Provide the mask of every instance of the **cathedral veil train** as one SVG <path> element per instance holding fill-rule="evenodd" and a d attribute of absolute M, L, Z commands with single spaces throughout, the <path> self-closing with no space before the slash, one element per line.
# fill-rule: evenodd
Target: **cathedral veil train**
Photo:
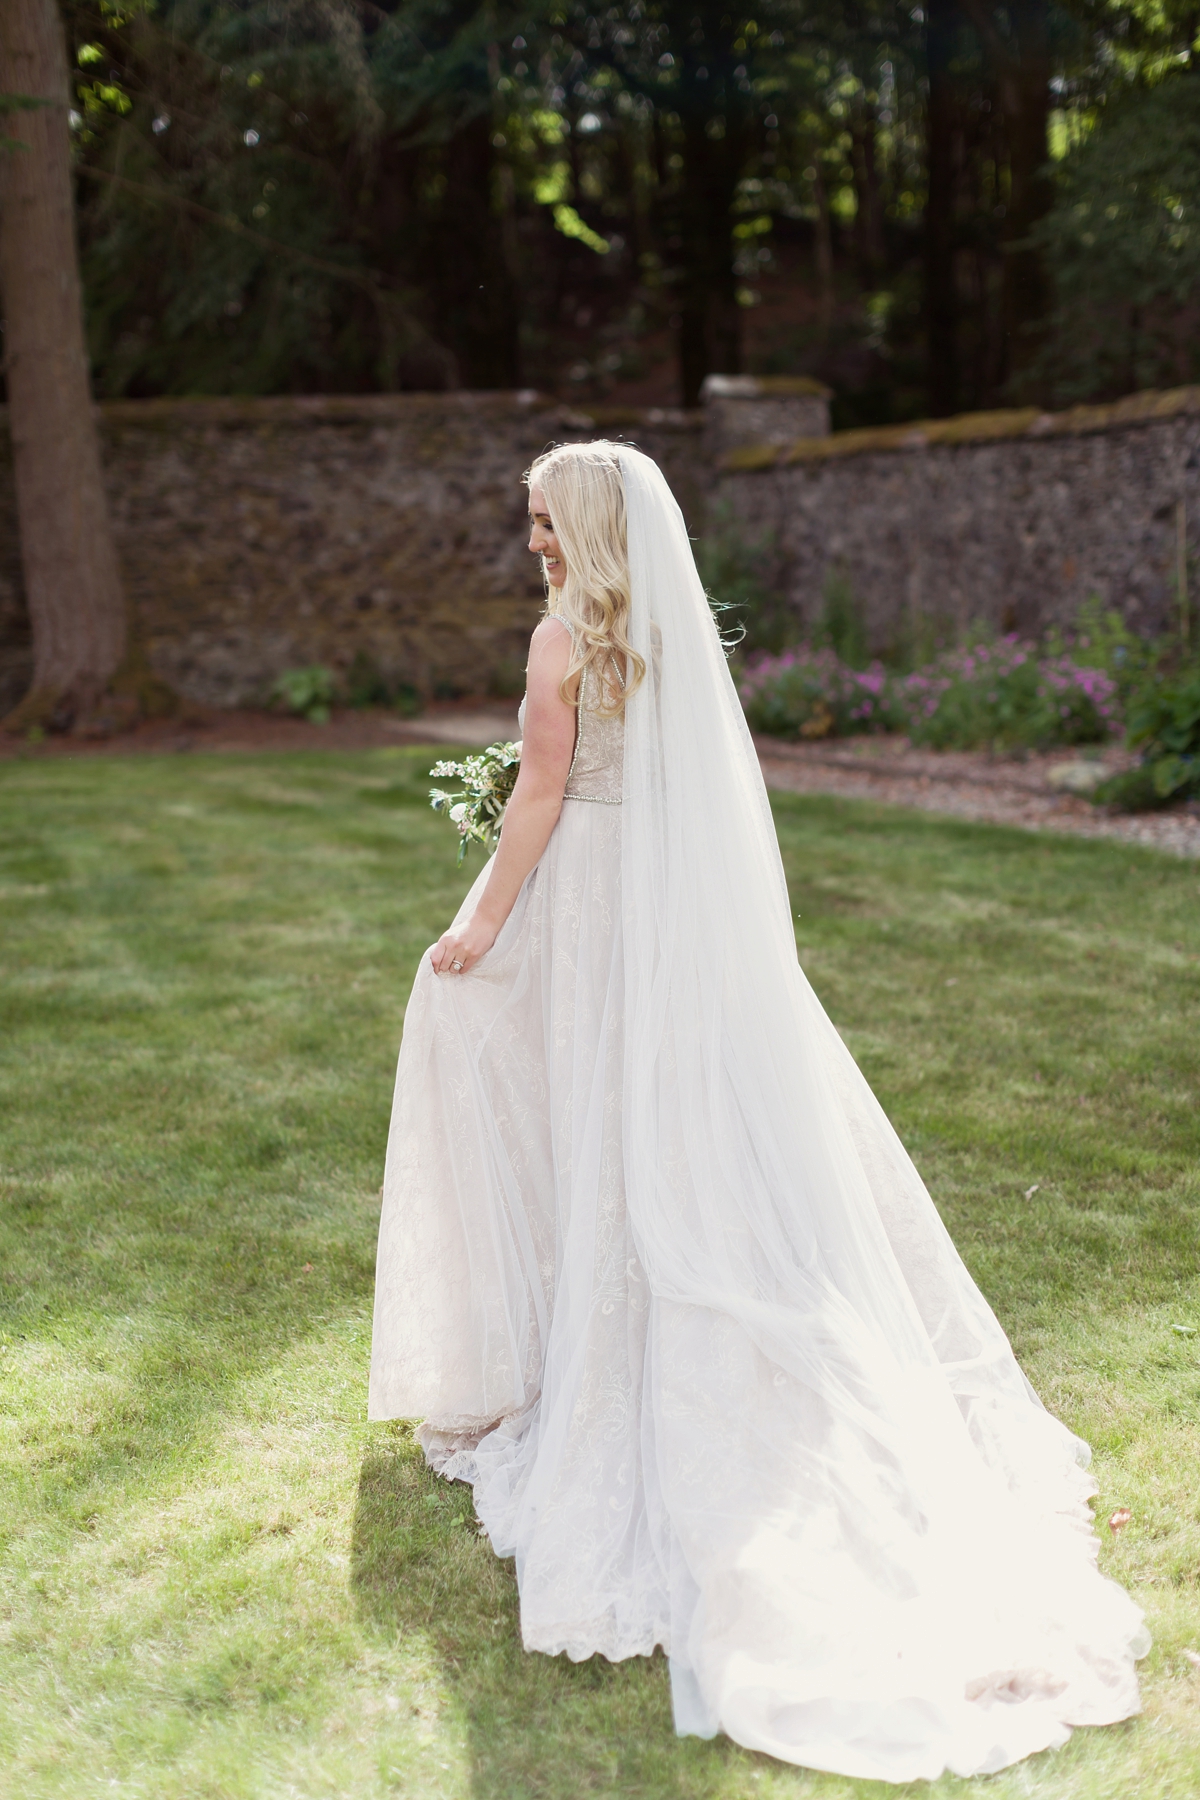
<path fill-rule="evenodd" d="M 1142 1617 L 1124 1590 L 1097 1572 L 1086 1447 L 1042 1407 L 946 1232 L 919 1175 L 803 974 L 765 787 L 678 508 L 656 463 L 630 447 L 600 442 L 550 450 L 530 471 L 532 547 L 543 551 L 551 607 L 531 650 L 523 761 L 498 850 L 417 976 L 404 1027 L 384 1182 L 369 1416 L 415 1419 L 431 1467 L 470 1484 L 496 1554 L 516 1558 L 525 1648 L 580 1659 L 668 1652 L 677 1731 L 732 1739 L 797 1765 L 894 1782 L 988 1772 L 1137 1711 Z"/>

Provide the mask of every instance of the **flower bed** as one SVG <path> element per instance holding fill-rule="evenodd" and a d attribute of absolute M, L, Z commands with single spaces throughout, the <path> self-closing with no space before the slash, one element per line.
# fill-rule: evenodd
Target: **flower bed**
<path fill-rule="evenodd" d="M 752 728 L 769 736 L 814 738 L 887 730 L 905 731 L 913 741 L 937 748 L 1040 748 L 1106 742 L 1123 728 L 1117 682 L 1103 669 L 1080 664 L 1065 652 L 1047 653 L 1031 642 L 1011 636 L 944 653 L 923 667 L 902 676 L 876 663 L 861 671 L 849 667 L 830 650 L 795 649 L 779 656 L 751 658 L 738 677 L 739 691 Z"/>
<path fill-rule="evenodd" d="M 738 678 L 739 693 L 751 727 L 764 734 L 787 738 L 855 735 L 866 732 L 905 729 L 905 720 L 895 708 L 894 682 L 880 662 L 858 671 L 841 660 L 831 649 L 799 648 L 774 656 L 765 655 L 749 658 Z"/>

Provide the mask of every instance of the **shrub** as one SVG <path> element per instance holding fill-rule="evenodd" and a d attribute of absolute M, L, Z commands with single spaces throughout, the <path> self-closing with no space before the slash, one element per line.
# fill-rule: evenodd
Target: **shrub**
<path fill-rule="evenodd" d="M 862 669 L 853 668 L 830 648 L 801 647 L 778 656 L 749 659 L 739 678 L 739 690 L 751 727 L 771 736 L 812 738 L 888 730 L 907 731 L 913 741 L 939 748 L 1021 748 L 1104 742 L 1121 728 L 1117 683 L 1105 669 L 1080 664 L 1064 651 L 1043 655 L 1034 644 L 1011 637 L 949 652 L 905 676 L 890 672 L 878 661 Z"/>
<path fill-rule="evenodd" d="M 1151 767 L 1143 764 L 1117 774 L 1098 784 L 1088 796 L 1095 805 L 1110 804 L 1129 812 L 1148 810 L 1166 803 L 1155 791 Z"/>
<path fill-rule="evenodd" d="M 270 690 L 270 699 L 273 704 L 294 715 L 302 716 L 313 724 L 323 724 L 328 721 L 335 688 L 335 680 L 332 670 L 320 665 L 286 670 L 277 677 Z"/>
<path fill-rule="evenodd" d="M 1105 742 L 1121 727 L 1117 683 L 1105 669 L 1083 665 L 1066 652 L 1044 655 L 1035 643 L 1009 636 L 945 653 L 930 664 L 907 675 L 900 684 L 901 702 L 912 741 L 940 748 L 1035 748 Z"/>
<path fill-rule="evenodd" d="M 779 655 L 751 658 L 739 675 L 739 690 L 749 723 L 757 732 L 787 738 L 814 738 L 904 728 L 895 706 L 894 685 L 879 662 L 861 670 L 849 667 L 830 648 L 803 647 Z"/>
<path fill-rule="evenodd" d="M 815 642 L 828 648 L 844 663 L 856 670 L 865 670 L 871 662 L 862 611 L 845 568 L 835 567 L 827 572 L 823 589 L 823 607 L 814 635 Z"/>
<path fill-rule="evenodd" d="M 1196 380 L 1200 367 L 1194 323 L 1194 299 L 1200 279 L 1200 236 L 1195 219 L 1200 193 L 1200 76 L 1192 69 L 1174 71 L 1152 85 L 1118 83 L 1090 133 L 1055 167 L 1056 203 L 1030 234 L 1046 258 L 1058 302 L 1034 374 L 1053 405 Z"/>
<path fill-rule="evenodd" d="M 696 565 L 725 638 L 745 651 L 778 654 L 799 636 L 799 623 L 774 582 L 775 546 L 773 535 L 768 531 L 753 539 L 746 539 L 732 507 L 726 502 L 714 507 L 705 534 L 697 540 L 695 548 Z"/>
<path fill-rule="evenodd" d="M 403 716 L 416 716 L 422 709 L 420 694 L 411 683 L 395 681 L 387 675 L 369 650 L 358 648 L 345 678 L 345 697 L 350 707 L 390 706 Z"/>
<path fill-rule="evenodd" d="M 406 682 L 401 682 L 394 685 L 391 692 L 391 704 L 395 711 L 403 717 L 415 717 L 420 715 L 424 709 L 421 694 L 413 684 Z"/>
<path fill-rule="evenodd" d="M 1193 661 L 1171 671 L 1153 670 L 1134 691 L 1128 710 L 1128 743 L 1143 750 L 1142 765 L 1100 785 L 1093 797 L 1099 802 L 1113 803 L 1132 811 L 1164 804 L 1172 799 L 1200 797 L 1200 663 Z"/>
<path fill-rule="evenodd" d="M 360 708 L 387 704 L 391 698 L 390 686 L 379 664 L 370 651 L 360 647 L 356 650 L 345 679 L 345 689 L 347 702 L 351 707 Z"/>
<path fill-rule="evenodd" d="M 1080 608 L 1068 639 L 1053 631 L 1048 635 L 1047 646 L 1051 654 L 1069 654 L 1077 666 L 1101 668 L 1114 680 L 1123 707 L 1161 655 L 1164 647 L 1160 641 L 1140 637 L 1131 631 L 1117 611 L 1104 608 L 1098 596 L 1092 595 Z"/>

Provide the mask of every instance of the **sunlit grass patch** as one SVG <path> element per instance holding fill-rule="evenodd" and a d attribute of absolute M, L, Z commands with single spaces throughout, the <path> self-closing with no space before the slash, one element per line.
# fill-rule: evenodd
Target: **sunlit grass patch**
<path fill-rule="evenodd" d="M 430 1477 L 405 1427 L 364 1424 L 375 1222 L 395 1054 L 412 969 L 465 891 L 453 833 L 426 808 L 427 770 L 437 751 L 9 762 L 0 773 L 0 1302 L 0 1792 L 27 1800 L 234 1800 L 398 1795 L 570 1800 L 583 1793 L 689 1800 L 771 1795 L 829 1800 L 897 1792 L 784 1768 L 730 1746 L 674 1739 L 664 1662 L 553 1661 L 521 1650 L 513 1575 L 477 1534 L 468 1492 Z M 1102 1800 L 1200 1791 L 1199 1675 L 1184 1652 L 1200 1648 L 1200 1502 L 1193 1490 L 1200 1416 L 1200 1285 L 1197 1281 L 1200 870 L 1109 843 L 1061 841 L 832 800 L 781 797 L 776 804 L 805 968 L 900 1126 L 963 1250 L 1049 1403 L 1096 1445 L 1102 1518 L 1127 1505 L 1133 1520 L 1104 1546 L 1105 1567 L 1134 1585 L 1155 1626 L 1144 1718 L 982 1783 L 946 1781 L 913 1792 Z"/>

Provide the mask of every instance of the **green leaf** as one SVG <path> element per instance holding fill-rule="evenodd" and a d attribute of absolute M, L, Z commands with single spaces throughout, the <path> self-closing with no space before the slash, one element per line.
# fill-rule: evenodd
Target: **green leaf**
<path fill-rule="evenodd" d="M 1200 760 L 1175 755 L 1157 759 L 1152 766 L 1154 788 L 1157 794 L 1165 798 L 1184 788 L 1193 778 L 1200 777 Z"/>

